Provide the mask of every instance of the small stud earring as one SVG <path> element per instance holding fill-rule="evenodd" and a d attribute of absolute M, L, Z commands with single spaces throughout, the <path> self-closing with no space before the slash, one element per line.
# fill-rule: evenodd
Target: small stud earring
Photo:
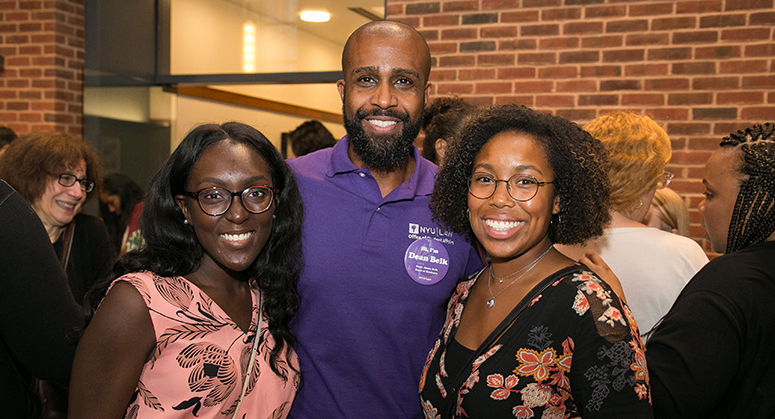
<path fill-rule="evenodd" d="M 276 215 L 273 215 L 272 218 L 275 219 L 276 217 Z"/>
<path fill-rule="evenodd" d="M 187 219 L 184 219 L 183 222 L 184 224 L 188 225 L 189 223 Z"/>

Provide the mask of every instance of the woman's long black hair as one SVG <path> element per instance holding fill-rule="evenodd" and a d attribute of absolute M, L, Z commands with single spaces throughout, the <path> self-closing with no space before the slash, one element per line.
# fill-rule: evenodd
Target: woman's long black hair
<path fill-rule="evenodd" d="M 278 357 L 284 349 L 287 355 L 296 339 L 288 323 L 298 311 L 299 299 L 297 284 L 302 265 L 301 238 L 303 207 L 294 176 L 276 149 L 259 131 L 245 124 L 231 122 L 220 125 L 210 124 L 198 126 L 188 134 L 154 177 L 146 193 L 141 219 L 141 232 L 146 244 L 142 249 L 122 255 L 114 265 L 111 276 L 98 284 L 86 297 L 85 306 L 88 322 L 114 279 L 128 273 L 146 270 L 165 277 L 186 275 L 194 271 L 203 255 L 203 250 L 192 227 L 184 223 L 184 217 L 174 198 L 184 192 L 193 166 L 205 150 L 220 141 L 229 140 L 245 144 L 255 149 L 268 165 L 272 178 L 272 185 L 279 190 L 270 236 L 264 247 L 246 273 L 245 277 L 256 282 L 263 295 L 263 308 L 275 345 L 270 355 L 270 366 L 276 374 L 286 377 L 277 364 Z"/>

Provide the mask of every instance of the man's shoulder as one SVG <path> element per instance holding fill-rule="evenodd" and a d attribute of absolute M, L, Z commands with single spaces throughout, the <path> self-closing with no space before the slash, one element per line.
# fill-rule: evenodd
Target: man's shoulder
<path fill-rule="evenodd" d="M 316 176 L 326 173 L 330 166 L 333 150 L 334 149 L 330 147 L 315 151 L 306 155 L 287 159 L 286 162 L 297 177 Z"/>

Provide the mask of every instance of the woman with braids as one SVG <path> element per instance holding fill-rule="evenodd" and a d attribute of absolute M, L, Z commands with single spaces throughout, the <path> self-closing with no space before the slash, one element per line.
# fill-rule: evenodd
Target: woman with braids
<path fill-rule="evenodd" d="M 772 306 L 775 299 L 775 125 L 768 123 L 751 127 L 726 137 L 707 161 L 704 172 L 705 198 L 699 205 L 707 235 L 714 251 L 725 255 L 712 260 L 690 280 L 648 342 L 648 365 L 652 380 L 655 418 L 774 418 L 775 414 L 775 313 Z"/>
<path fill-rule="evenodd" d="M 538 113 L 526 107 L 509 105 L 489 108 L 475 115 L 463 128 L 442 164 L 431 198 L 432 213 L 443 225 L 482 244 L 491 263 L 474 277 L 460 283 L 449 302 L 444 328 L 427 358 L 420 382 L 421 403 L 426 418 L 509 418 L 520 417 L 651 418 L 649 387 L 642 342 L 629 310 L 606 283 L 584 265 L 571 260 L 553 248 L 556 243 L 575 244 L 600 235 L 610 216 L 606 153 L 602 144 L 576 125 L 562 118 Z"/>
<path fill-rule="evenodd" d="M 142 218 L 145 245 L 141 250 L 123 255 L 114 266 L 108 293 L 93 290 L 90 302 L 97 308 L 79 343 L 72 373 L 69 416 L 75 418 L 185 418 L 286 417 L 299 383 L 297 359 L 292 347 L 294 336 L 288 325 L 300 305 L 296 285 L 300 273 L 302 205 L 294 178 L 276 149 L 261 133 L 245 124 L 201 125 L 189 133 L 154 178 L 147 193 Z"/>

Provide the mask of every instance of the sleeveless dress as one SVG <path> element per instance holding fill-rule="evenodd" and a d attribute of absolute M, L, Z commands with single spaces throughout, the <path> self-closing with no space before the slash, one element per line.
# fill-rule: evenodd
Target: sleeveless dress
<path fill-rule="evenodd" d="M 248 334 L 244 333 L 205 293 L 183 277 L 161 277 L 149 271 L 125 274 L 113 282 L 126 281 L 137 289 L 148 307 L 156 338 L 156 347 L 144 366 L 135 392 L 126 411 L 125 418 L 232 418 L 241 394 L 256 334 L 260 293 L 257 287 L 252 287 L 253 314 Z M 300 376 L 290 367 L 289 363 L 298 370 L 298 361 L 294 351 L 290 360 L 280 356 L 279 367 L 285 378 L 274 373 L 269 366 L 269 354 L 274 345 L 266 320 L 262 318 L 258 344 L 258 349 L 247 390 L 238 412 L 238 418 L 286 418 L 300 382 Z"/>

